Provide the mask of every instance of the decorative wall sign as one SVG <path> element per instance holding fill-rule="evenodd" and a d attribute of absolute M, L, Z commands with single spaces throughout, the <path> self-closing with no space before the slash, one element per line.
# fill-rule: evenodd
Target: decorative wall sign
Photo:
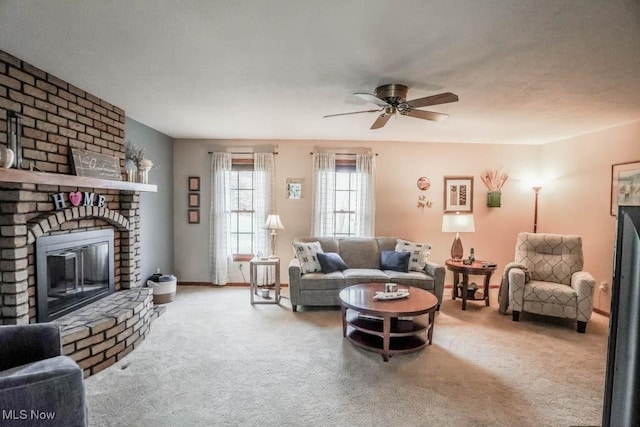
<path fill-rule="evenodd" d="M 52 200 L 54 204 L 54 209 L 59 210 L 65 209 L 68 207 L 67 202 L 74 207 L 81 206 L 89 206 L 106 207 L 106 198 L 102 195 L 90 192 L 68 192 L 65 201 L 65 193 L 55 193 L 51 195 Z"/>
<path fill-rule="evenodd" d="M 121 180 L 122 176 L 119 159 L 113 156 L 106 155 L 76 148 L 71 148 L 72 161 L 74 171 L 77 176 L 82 176 L 114 180 Z"/>
<path fill-rule="evenodd" d="M 610 213 L 613 217 L 617 215 L 618 206 L 640 206 L 640 161 L 622 163 L 612 165 Z"/>
<path fill-rule="evenodd" d="M 417 186 L 420 190 L 424 191 L 429 189 L 431 184 L 429 178 L 422 176 L 424 177 L 420 177 L 417 181 Z"/>
<path fill-rule="evenodd" d="M 444 177 L 444 213 L 453 213 L 457 212 L 468 213 L 473 213 L 473 176 L 452 176 L 448 177 Z"/>

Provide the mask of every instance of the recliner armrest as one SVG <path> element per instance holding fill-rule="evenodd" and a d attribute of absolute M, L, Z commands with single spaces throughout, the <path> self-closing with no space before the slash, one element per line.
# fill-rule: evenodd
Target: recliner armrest
<path fill-rule="evenodd" d="M 582 296 L 584 297 L 593 295 L 595 287 L 595 280 L 593 276 L 589 273 L 584 271 L 580 271 L 573 274 L 571 278 L 571 287 L 575 290 L 579 297 Z"/>
<path fill-rule="evenodd" d="M 62 349 L 60 329 L 58 325 L 50 323 L 45 324 L 13 325 L 0 326 L 0 371 L 41 360 L 62 355 Z"/>

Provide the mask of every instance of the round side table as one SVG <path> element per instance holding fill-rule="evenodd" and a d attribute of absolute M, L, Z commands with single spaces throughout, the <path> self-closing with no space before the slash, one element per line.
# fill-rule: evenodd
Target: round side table
<path fill-rule="evenodd" d="M 462 260 L 454 260 L 450 259 L 445 262 L 447 269 L 453 272 L 454 282 L 453 284 L 452 299 L 456 299 L 459 280 L 459 275 L 462 274 L 462 291 L 460 297 L 462 300 L 462 310 L 466 310 L 466 306 L 467 300 L 484 300 L 487 307 L 490 305 L 489 298 L 489 289 L 490 279 L 497 266 L 494 264 L 476 260 L 472 264 L 468 265 L 463 264 Z M 472 296 L 470 299 L 468 294 L 469 286 L 469 275 L 480 275 L 484 276 L 484 282 L 483 295 L 479 297 Z"/>

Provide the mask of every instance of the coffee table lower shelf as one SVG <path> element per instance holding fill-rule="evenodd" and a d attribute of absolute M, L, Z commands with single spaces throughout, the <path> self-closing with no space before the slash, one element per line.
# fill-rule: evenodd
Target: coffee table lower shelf
<path fill-rule="evenodd" d="M 346 336 L 353 344 L 365 350 L 380 353 L 385 361 L 396 354 L 404 354 L 419 351 L 431 342 L 433 322 L 427 326 L 413 319 L 405 319 L 391 318 L 388 349 L 385 348 L 383 325 L 383 319 L 370 316 L 364 317 L 358 312 L 349 308 L 346 318 L 347 327 Z M 419 335 L 425 335 L 424 339 Z"/>

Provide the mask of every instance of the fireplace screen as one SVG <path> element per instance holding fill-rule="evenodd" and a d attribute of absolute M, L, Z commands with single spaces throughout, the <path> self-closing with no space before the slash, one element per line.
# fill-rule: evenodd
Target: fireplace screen
<path fill-rule="evenodd" d="M 39 237 L 36 242 L 37 286 L 37 316 L 38 322 L 45 322 L 59 317 L 107 295 L 114 291 L 114 243 L 113 230 L 100 230 L 60 235 Z"/>

